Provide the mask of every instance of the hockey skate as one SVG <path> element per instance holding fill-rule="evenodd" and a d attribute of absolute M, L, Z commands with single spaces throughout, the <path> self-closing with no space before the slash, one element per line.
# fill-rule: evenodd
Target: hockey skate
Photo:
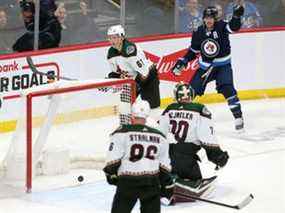
<path fill-rule="evenodd" d="M 203 179 L 195 180 L 197 181 L 192 181 L 188 179 L 184 179 L 178 178 L 175 183 L 174 194 L 174 198 L 175 202 L 195 202 L 195 199 L 190 198 L 189 196 L 191 196 L 205 198 L 213 191 L 215 182 L 216 182 L 217 178 L 217 176 L 213 176 L 213 177 Z"/>
<path fill-rule="evenodd" d="M 245 132 L 244 125 L 244 121 L 242 117 L 240 118 L 236 118 L 235 121 L 235 128 L 238 133 L 244 133 Z"/>

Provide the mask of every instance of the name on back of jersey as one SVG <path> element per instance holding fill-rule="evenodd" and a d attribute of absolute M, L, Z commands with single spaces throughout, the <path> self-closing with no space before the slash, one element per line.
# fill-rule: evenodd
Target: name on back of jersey
<path fill-rule="evenodd" d="M 169 113 L 169 118 L 173 118 L 171 119 L 178 118 L 192 120 L 193 118 L 193 114 L 190 112 L 178 112 L 172 111 L 170 112 Z"/>
<path fill-rule="evenodd" d="M 155 135 L 139 134 L 130 134 L 129 137 L 130 141 L 148 142 L 155 143 L 160 143 L 160 137 L 154 136 Z"/>

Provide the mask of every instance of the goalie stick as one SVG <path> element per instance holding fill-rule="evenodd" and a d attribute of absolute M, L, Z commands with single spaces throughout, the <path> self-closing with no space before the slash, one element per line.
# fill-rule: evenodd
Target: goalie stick
<path fill-rule="evenodd" d="M 28 64 L 28 65 L 32 72 L 37 74 L 42 75 L 53 78 L 58 79 L 60 79 L 70 81 L 75 81 L 79 79 L 76 79 L 63 76 L 60 76 L 55 74 L 51 74 L 39 71 L 36 67 L 31 57 L 27 55 L 26 60 Z"/>
<path fill-rule="evenodd" d="M 241 209 L 247 205 L 253 200 L 254 196 L 251 194 L 248 196 L 243 200 L 239 203 L 235 205 L 231 205 L 224 203 L 210 200 L 194 196 L 190 195 L 186 195 L 181 193 L 174 193 L 177 195 L 186 198 L 188 198 L 201 201 L 204 202 L 209 203 L 220 206 L 227 207 L 233 209 L 237 209 L 237 210 Z"/>

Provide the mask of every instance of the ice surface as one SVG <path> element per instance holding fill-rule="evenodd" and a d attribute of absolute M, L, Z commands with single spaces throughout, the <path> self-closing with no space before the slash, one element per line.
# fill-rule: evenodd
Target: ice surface
<path fill-rule="evenodd" d="M 234 124 L 226 103 L 210 105 L 208 107 L 212 112 L 216 125 L 216 132 L 222 147 L 229 152 L 230 159 L 226 167 L 218 173 L 218 182 L 215 190 L 210 199 L 229 204 L 237 204 L 251 193 L 255 196 L 254 200 L 247 206 L 243 209 L 238 211 L 245 213 L 285 213 L 285 99 L 266 99 L 255 101 L 243 101 L 242 104 L 245 120 L 245 124 L 247 132 L 242 137 L 234 133 Z M 36 213 L 42 212 L 65 213 L 85 213 L 110 212 L 112 200 L 115 188 L 109 185 L 105 182 L 103 172 L 94 170 L 76 170 L 65 176 L 45 177 L 35 181 L 33 193 L 27 195 L 21 191 L 17 193 L 16 189 L 0 184 L 0 213 L 21 213 L 25 212 Z M 183 213 L 189 212 L 202 213 L 206 212 L 219 213 L 233 212 L 234 210 L 201 202 L 186 203 L 168 207 L 162 207 L 162 212 Z M 214 174 L 213 170 L 214 165 L 207 161 L 205 154 L 202 151 L 201 156 L 203 160 L 202 168 L 204 177 L 209 176 Z M 6 141 L 9 141 L 10 136 L 2 134 L 0 145 L 0 159 L 8 146 Z M 82 183 L 77 183 L 77 176 L 82 175 L 86 178 Z M 139 212 L 138 204 L 133 212 Z M 108 121 L 99 123 L 107 125 Z"/>

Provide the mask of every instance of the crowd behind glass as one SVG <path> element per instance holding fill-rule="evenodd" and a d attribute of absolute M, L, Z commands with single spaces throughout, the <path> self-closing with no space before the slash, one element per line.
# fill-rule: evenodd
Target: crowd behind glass
<path fill-rule="evenodd" d="M 56 16 L 61 25 L 62 29 L 60 46 L 65 46 L 75 44 L 83 44 L 106 40 L 106 30 L 109 26 L 123 22 L 126 28 L 128 37 L 140 37 L 148 35 L 156 35 L 178 33 L 190 33 L 202 23 L 202 16 L 203 10 L 206 6 L 213 5 L 218 8 L 219 19 L 223 19 L 227 20 L 231 18 L 233 5 L 237 2 L 243 3 L 245 8 L 245 13 L 242 19 L 242 28 L 251 28 L 281 26 L 285 26 L 285 0 L 187 0 L 41 0 L 41 9 L 47 10 Z M 26 31 L 20 11 L 19 0 L 0 0 L 0 54 L 4 54 L 13 52 L 11 47 L 17 38 Z"/>

